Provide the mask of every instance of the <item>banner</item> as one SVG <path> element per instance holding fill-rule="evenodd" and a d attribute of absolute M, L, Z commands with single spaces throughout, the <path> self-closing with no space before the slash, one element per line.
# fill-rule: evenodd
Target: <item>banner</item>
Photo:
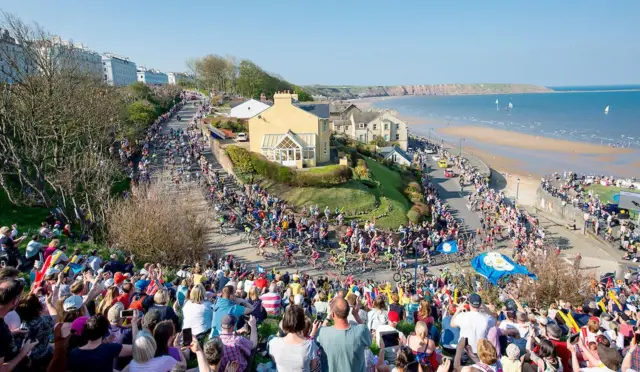
<path fill-rule="evenodd" d="M 471 260 L 471 265 L 477 273 L 489 280 L 492 284 L 496 285 L 501 278 L 511 275 L 516 274 L 526 275 L 536 280 L 537 278 L 534 273 L 530 273 L 526 267 L 521 265 L 517 264 L 508 257 L 498 252 L 487 252 L 482 254 L 481 254 Z"/>

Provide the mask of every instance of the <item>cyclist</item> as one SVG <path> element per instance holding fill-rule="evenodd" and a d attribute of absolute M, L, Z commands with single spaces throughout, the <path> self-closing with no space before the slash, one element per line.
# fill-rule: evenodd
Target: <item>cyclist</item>
<path fill-rule="evenodd" d="M 266 251 L 265 248 L 267 244 L 267 241 L 263 235 L 260 235 L 259 239 L 258 250 L 258 254 L 260 255 L 264 255 Z"/>
<path fill-rule="evenodd" d="M 314 248 L 312 248 L 311 256 L 311 260 L 313 268 L 315 269 L 316 267 L 316 263 L 320 256 L 319 252 Z"/>
<path fill-rule="evenodd" d="M 292 243 L 288 244 L 290 245 L 285 246 L 285 249 L 283 258 L 283 262 L 288 264 L 292 264 L 294 263 L 293 250 L 296 246 Z"/>

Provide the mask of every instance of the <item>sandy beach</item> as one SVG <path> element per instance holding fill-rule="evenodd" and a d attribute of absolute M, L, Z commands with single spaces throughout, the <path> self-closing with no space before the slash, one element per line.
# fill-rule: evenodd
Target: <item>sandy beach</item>
<path fill-rule="evenodd" d="M 438 128 L 437 132 L 448 135 L 459 137 L 468 138 L 487 143 L 504 146 L 509 146 L 538 151 L 551 151 L 568 154 L 626 154 L 634 151 L 629 148 L 617 148 L 582 142 L 564 140 L 532 135 L 510 131 L 489 128 L 474 126 L 451 126 L 444 128 Z"/>

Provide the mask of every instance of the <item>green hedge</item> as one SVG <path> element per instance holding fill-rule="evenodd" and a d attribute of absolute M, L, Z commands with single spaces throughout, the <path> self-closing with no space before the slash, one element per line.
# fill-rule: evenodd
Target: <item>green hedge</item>
<path fill-rule="evenodd" d="M 234 145 L 226 147 L 226 152 L 233 163 L 238 173 L 247 174 L 256 174 L 275 181 L 293 186 L 307 187 L 312 186 L 324 187 L 329 186 L 338 185 L 346 182 L 352 178 L 352 172 L 350 168 L 346 166 L 342 166 L 328 167 L 326 171 L 318 171 L 314 172 L 306 171 L 296 171 L 273 162 L 269 161 L 261 155 L 249 151 L 243 148 Z"/>

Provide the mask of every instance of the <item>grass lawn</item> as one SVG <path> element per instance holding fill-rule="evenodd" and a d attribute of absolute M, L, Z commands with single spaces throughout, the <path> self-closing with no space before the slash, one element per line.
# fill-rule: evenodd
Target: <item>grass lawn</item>
<path fill-rule="evenodd" d="M 604 186 L 599 184 L 594 184 L 586 187 L 586 192 L 593 190 L 599 197 L 601 201 L 606 202 L 613 202 L 613 197 L 621 191 L 626 191 L 636 193 L 640 193 L 640 191 L 617 187 L 608 186 Z"/>
<path fill-rule="evenodd" d="M 332 165 L 322 166 L 310 168 L 307 168 L 299 171 L 304 172 L 311 174 L 318 174 L 331 172 L 333 170 L 341 167 L 340 165 L 334 164 Z"/>
<path fill-rule="evenodd" d="M 351 180 L 344 184 L 328 188 L 314 187 L 291 187 L 272 181 L 263 181 L 262 186 L 270 192 L 278 195 L 296 207 L 308 206 L 317 204 L 321 211 L 327 206 L 333 211 L 338 207 L 344 210 L 347 216 L 352 216 L 355 211 L 371 211 L 353 218 L 361 220 L 372 220 L 374 216 L 386 213 L 387 216 L 376 220 L 376 225 L 382 228 L 391 228 L 395 229 L 401 224 L 407 224 L 406 214 L 411 207 L 410 203 L 401 191 L 404 184 L 400 174 L 372 160 L 367 158 L 367 165 L 371 172 L 372 180 L 378 182 L 380 186 L 371 188 L 356 180 Z M 337 165 L 324 166 L 326 167 L 313 168 L 306 171 L 317 173 L 325 172 L 331 167 L 337 167 Z M 389 205 L 391 205 L 391 210 L 389 213 Z"/>
<path fill-rule="evenodd" d="M 48 214 L 48 209 L 41 207 L 16 206 L 10 203 L 8 198 L 4 191 L 0 191 L 0 226 L 10 226 L 14 223 L 18 225 L 19 230 L 23 232 L 29 230 L 35 230 L 39 229 L 40 225 Z"/>

